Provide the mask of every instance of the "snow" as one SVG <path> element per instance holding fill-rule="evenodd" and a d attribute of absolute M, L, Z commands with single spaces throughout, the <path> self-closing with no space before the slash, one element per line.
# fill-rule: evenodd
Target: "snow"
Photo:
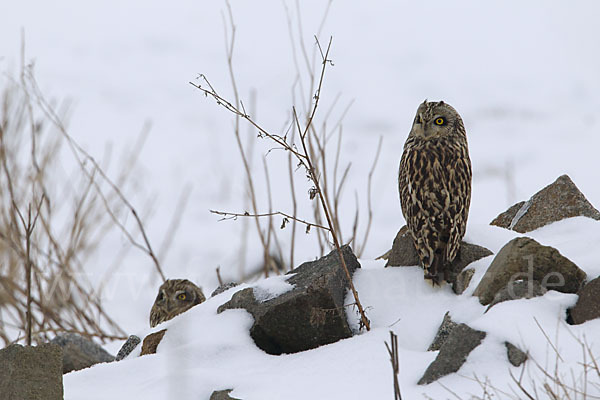
<path fill-rule="evenodd" d="M 466 240 L 496 252 L 518 234 L 487 223 L 515 202 L 527 199 L 562 174 L 568 174 L 593 205 L 600 207 L 597 160 L 600 143 L 600 54 L 597 50 L 599 2 L 593 1 L 456 1 L 400 2 L 385 0 L 370 2 L 334 1 L 319 37 L 323 43 L 332 35 L 334 65 L 327 70 L 317 126 L 340 94 L 328 124 L 338 120 L 347 104 L 354 101 L 344 120 L 341 164 L 352 162 L 340 208 L 342 230 L 350 237 L 357 195 L 360 211 L 359 234 L 366 229 L 367 178 L 380 136 L 383 140 L 382 154 L 373 175 L 371 237 L 360 260 L 364 268 L 354 276 L 357 288 L 375 329 L 322 348 L 292 355 L 269 356 L 256 349 L 248 335 L 251 317 L 238 309 L 216 315 L 216 308 L 246 286 L 269 298 L 291 288 L 279 278 L 245 284 L 230 290 L 160 326 L 170 329 L 156 354 L 68 374 L 65 378 L 65 399 L 209 397 L 211 390 L 234 388 L 233 396 L 245 399 L 392 398 L 391 369 L 384 344 L 391 328 L 400 337 L 401 387 L 405 398 L 454 398 L 440 383 L 416 387 L 416 382 L 437 353 L 425 352 L 446 310 L 458 321 L 489 332 L 484 341 L 459 372 L 439 381 L 463 398 L 484 393 L 474 376 L 517 398 L 509 372 L 518 377 L 520 370 L 508 365 L 501 342 L 507 338 L 527 350 L 538 364 L 553 372 L 556 359 L 553 346 L 560 350 L 559 373 L 581 379 L 581 339 L 585 337 L 597 357 L 599 320 L 572 327 L 563 323 L 564 312 L 575 296 L 549 292 L 542 298 L 504 302 L 486 312 L 471 295 L 493 257 L 487 257 L 468 266 L 476 271 L 464 295 L 455 296 L 448 287 L 433 289 L 423 282 L 418 268 L 383 269 L 383 262 L 371 260 L 387 251 L 403 221 L 398 200 L 396 175 L 403 144 L 418 104 L 424 99 L 448 101 L 462 114 L 467 130 L 474 175 L 472 201 Z M 132 171 L 136 184 L 125 195 L 142 213 L 153 247 L 160 248 L 184 186 L 192 186 L 190 199 L 169 251 L 158 254 L 168 277 L 187 277 L 209 293 L 218 285 L 215 269 L 219 266 L 224 281 L 235 280 L 261 265 L 263 252 L 252 221 L 220 221 L 207 210 L 245 211 L 248 207 L 242 162 L 236 151 L 231 116 L 188 84 L 204 72 L 219 91 L 231 99 L 223 36 L 222 14 L 226 9 L 224 2 L 159 1 L 35 1 L 0 3 L 0 54 L 1 86 L 19 71 L 21 27 L 26 35 L 26 59 L 33 59 L 39 84 L 48 98 L 74 100 L 68 131 L 96 159 L 103 161 L 108 147 L 118 156 L 134 145 L 145 121 L 153 125 L 144 147 L 139 149 L 140 165 Z M 289 120 L 292 101 L 291 88 L 297 78 L 288 32 L 287 9 L 293 22 L 300 11 L 303 31 L 292 28 L 293 37 L 302 39 L 311 55 L 327 2 L 303 0 L 297 9 L 292 1 L 269 0 L 259 3 L 233 0 L 232 8 L 238 33 L 234 61 L 240 94 L 247 105 L 253 91 L 257 94 L 255 117 L 267 128 L 279 133 Z M 147 255 L 127 251 L 117 269 L 110 267 L 127 243 L 117 232 L 89 259 L 84 272 L 91 283 L 107 280 L 101 304 L 128 334 L 148 335 L 148 314 L 160 282 Z M 600 276 L 600 223 L 586 218 L 571 218 L 526 234 L 545 245 L 555 247 L 593 278 Z M 268 158 L 274 208 L 290 211 L 286 156 L 271 151 Z M 261 156 L 273 146 L 256 140 L 252 163 L 260 212 L 269 210 Z M 297 231 L 295 265 L 318 257 L 315 231 L 307 236 Z M 301 216 L 312 217 L 304 174 L 298 171 L 297 190 Z M 524 380 L 542 382 L 544 377 L 534 363 L 528 363 Z M 116 180 L 120 166 L 112 162 L 106 172 Z M 284 255 L 290 251 L 288 236 L 281 236 Z M 356 311 L 349 307 L 347 314 L 357 330 Z M 256 134 L 242 125 L 243 142 Z M 245 227 L 250 231 L 245 252 L 242 238 Z M 302 71 L 299 85 L 306 85 L 307 75 Z M 120 341 L 106 346 L 115 353 Z"/>
<path fill-rule="evenodd" d="M 293 274 L 284 275 L 267 278 L 258 282 L 257 284 L 253 286 L 253 293 L 255 298 L 260 302 L 264 302 L 272 299 L 293 289 L 295 286 L 287 282 L 287 279 L 291 278 Z"/>
<path fill-rule="evenodd" d="M 400 384 L 404 398 L 450 398 L 452 392 L 464 399 L 483 395 L 484 391 L 501 393 L 499 398 L 523 398 L 510 375 L 518 378 L 523 373 L 523 386 L 532 392 L 534 383 L 539 391 L 544 381 L 555 387 L 544 375 L 545 371 L 582 390 L 585 385 L 589 398 L 600 395 L 599 377 L 588 370 L 587 383 L 582 365 L 584 349 L 589 348 L 596 359 L 600 356 L 599 319 L 575 326 L 566 325 L 566 310 L 575 304 L 578 295 L 549 291 L 542 297 L 501 302 L 487 311 L 471 293 L 493 257 L 489 256 L 468 266 L 477 270 L 465 294 L 456 296 L 448 285 L 435 289 L 423 280 L 423 271 L 417 267 L 384 268 L 385 261 L 360 260 L 362 268 L 356 271 L 353 280 L 372 324 L 372 330 L 332 344 L 300 353 L 277 356 L 268 355 L 257 348 L 248 333 L 253 319 L 245 310 L 228 310 L 218 315 L 215 310 L 248 284 L 233 288 L 150 330 L 139 332 L 141 336 L 166 328 L 167 332 L 155 355 L 139 357 L 135 353 L 119 363 L 100 365 L 64 376 L 65 399 L 146 398 L 152 400 L 179 396 L 208 398 L 213 390 L 233 388 L 232 396 L 244 399 L 298 399 L 317 398 L 340 399 L 392 398 L 391 368 L 384 342 L 389 341 L 389 330 L 398 334 L 400 369 Z M 424 387 L 415 384 L 438 352 L 426 352 L 447 310 L 454 321 L 466 324 L 487 334 L 483 342 L 469 356 L 460 370 Z M 570 232 L 565 248 L 597 234 L 599 222 L 584 218 L 570 218 L 536 230 L 530 236 L 544 242 L 553 242 Z M 253 285 L 255 292 L 274 296 L 291 288 L 283 276 L 261 280 Z M 524 370 L 509 365 L 504 344 L 506 340 L 529 354 Z M 353 308 L 348 306 L 349 321 L 356 326 L 358 319 Z M 588 246 L 585 251 L 590 257 L 599 255 L 600 249 Z M 487 226 L 487 237 L 495 238 L 497 227 Z M 353 303 L 352 295 L 347 294 L 346 304 Z"/>

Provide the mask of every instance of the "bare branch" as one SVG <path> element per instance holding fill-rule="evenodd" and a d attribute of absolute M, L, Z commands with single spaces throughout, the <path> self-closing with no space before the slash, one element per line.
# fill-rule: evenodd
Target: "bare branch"
<path fill-rule="evenodd" d="M 300 223 L 304 225 L 314 227 L 327 231 L 331 228 L 321 225 L 298 218 L 283 212 L 278 211 L 266 213 L 258 214 L 251 214 L 247 212 L 242 213 L 228 212 L 213 210 L 209 210 L 211 213 L 223 216 L 222 220 L 227 220 L 231 219 L 235 220 L 239 217 L 269 217 L 278 215 Z"/>

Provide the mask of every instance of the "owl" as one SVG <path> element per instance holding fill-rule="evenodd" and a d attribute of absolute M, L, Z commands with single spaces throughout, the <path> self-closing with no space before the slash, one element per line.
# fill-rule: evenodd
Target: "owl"
<path fill-rule="evenodd" d="M 185 279 L 168 279 L 159 287 L 159 292 L 153 305 L 150 314 L 149 322 L 151 327 L 153 327 L 176 316 L 205 301 L 206 299 L 201 289 L 189 280 Z"/>
<path fill-rule="evenodd" d="M 453 107 L 443 102 L 430 102 L 426 101 L 419 106 L 401 158 L 398 179 L 401 208 L 427 279 L 434 285 L 448 279 L 450 264 L 455 258 L 459 250 L 461 240 L 465 234 L 470 203 L 472 173 L 465 128 L 461 117 Z"/>

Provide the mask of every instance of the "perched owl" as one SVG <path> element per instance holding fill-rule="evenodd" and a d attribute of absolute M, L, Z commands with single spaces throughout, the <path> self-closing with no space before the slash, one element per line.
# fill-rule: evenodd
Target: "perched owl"
<path fill-rule="evenodd" d="M 405 218 L 422 266 L 425 271 L 425 279 L 430 279 L 434 285 L 448 278 L 448 266 L 455 258 L 459 249 L 461 240 L 465 233 L 470 203 L 472 174 L 466 134 L 462 119 L 454 108 L 443 102 L 424 102 L 419 106 L 401 158 L 398 181 L 402 212 Z"/>
<path fill-rule="evenodd" d="M 152 328 L 159 324 L 172 318 L 205 301 L 206 299 L 201 289 L 193 283 L 186 279 L 171 279 L 164 282 L 159 288 L 159 292 L 153 305 L 150 314 L 149 322 Z"/>

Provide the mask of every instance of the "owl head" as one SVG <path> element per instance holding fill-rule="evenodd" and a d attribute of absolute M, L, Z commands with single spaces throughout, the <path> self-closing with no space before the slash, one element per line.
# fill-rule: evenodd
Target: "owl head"
<path fill-rule="evenodd" d="M 420 139 L 430 140 L 431 139 L 442 138 L 449 135 L 460 135 L 465 136 L 464 126 L 461 118 L 457 111 L 451 106 L 442 101 L 436 102 L 428 102 L 426 99 L 418 108 L 412 127 L 410 135 Z"/>
<path fill-rule="evenodd" d="M 190 281 L 186 279 L 169 279 L 162 284 L 159 289 L 158 294 L 150 312 L 150 326 L 154 327 L 160 323 L 171 319 L 177 315 L 182 313 L 188 310 L 194 306 L 205 301 L 206 299 L 200 288 Z"/>

